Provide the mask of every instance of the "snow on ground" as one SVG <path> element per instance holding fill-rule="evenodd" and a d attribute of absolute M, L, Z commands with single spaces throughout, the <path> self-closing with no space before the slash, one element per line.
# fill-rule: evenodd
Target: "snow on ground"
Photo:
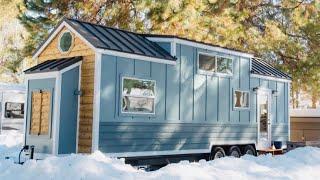
<path fill-rule="evenodd" d="M 1 132 L 3 134 L 0 134 L 0 160 L 7 156 L 13 156 L 18 150 L 18 153 L 21 147 L 22 147 L 23 141 L 23 134 L 17 131 L 5 131 L 5 130 Z"/>
<path fill-rule="evenodd" d="M 177 164 L 171 164 L 157 171 L 150 172 L 146 172 L 125 164 L 122 160 L 107 157 L 100 152 L 96 152 L 90 155 L 84 155 L 74 154 L 62 157 L 49 157 L 44 160 L 38 161 L 33 160 L 28 161 L 23 165 L 14 164 L 12 160 L 5 160 L 3 155 L 0 155 L 0 179 L 22 179 L 26 180 L 30 179 L 34 180 L 51 179 L 70 179 L 74 180 L 99 179 L 161 179 L 165 180 L 170 179 L 198 179 L 202 180 L 209 179 L 257 179 L 261 180 L 266 179 L 285 179 L 319 179 L 320 175 L 320 148 L 305 147 L 297 149 L 281 156 L 262 155 L 258 157 L 246 156 L 238 159 L 229 157 L 208 162 L 203 160 L 197 163 L 181 162 Z M 0 154 L 17 154 L 22 142 L 22 136 L 14 132 L 7 132 L 7 135 L 0 135 Z"/>

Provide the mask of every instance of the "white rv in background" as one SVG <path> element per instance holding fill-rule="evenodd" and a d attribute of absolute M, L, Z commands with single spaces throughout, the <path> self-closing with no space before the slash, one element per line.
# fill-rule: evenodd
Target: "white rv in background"
<path fill-rule="evenodd" d="M 23 132 L 24 127 L 24 111 L 25 97 L 26 89 L 25 91 L 25 86 L 21 84 L 8 84 L 0 83 L 0 133 L 4 130 L 17 130 L 21 132 Z"/>

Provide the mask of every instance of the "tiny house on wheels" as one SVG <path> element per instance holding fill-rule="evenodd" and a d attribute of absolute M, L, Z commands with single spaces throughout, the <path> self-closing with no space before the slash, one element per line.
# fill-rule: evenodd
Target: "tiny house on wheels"
<path fill-rule="evenodd" d="M 121 157 L 134 164 L 144 163 L 149 164 L 162 161 L 166 162 L 184 158 L 215 158 L 227 155 L 239 156 L 246 153 L 255 154 L 257 149 L 271 146 L 272 141 L 281 141 L 285 142 L 289 140 L 289 125 L 288 106 L 291 77 L 248 53 L 173 36 L 140 34 L 71 19 L 65 19 L 52 31 L 47 40 L 33 53 L 39 64 L 25 71 L 28 92 L 26 118 L 25 144 L 34 146 L 37 153 L 61 154 L 74 153 L 89 153 L 98 150 L 110 156 Z"/>

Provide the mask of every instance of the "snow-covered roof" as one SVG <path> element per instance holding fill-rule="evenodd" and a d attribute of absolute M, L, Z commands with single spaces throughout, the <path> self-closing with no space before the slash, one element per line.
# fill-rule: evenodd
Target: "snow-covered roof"
<path fill-rule="evenodd" d="M 0 91 L 20 91 L 25 92 L 26 90 L 26 88 L 24 84 L 20 84 L 6 83 L 0 83 Z"/>
<path fill-rule="evenodd" d="M 320 109 L 290 109 L 290 117 L 291 122 L 320 122 Z"/>

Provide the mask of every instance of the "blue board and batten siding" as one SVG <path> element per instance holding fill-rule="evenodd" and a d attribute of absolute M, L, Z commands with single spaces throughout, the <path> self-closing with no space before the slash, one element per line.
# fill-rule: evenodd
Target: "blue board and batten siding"
<path fill-rule="evenodd" d="M 199 52 L 204 52 L 225 55 L 198 48 L 177 44 L 176 50 L 177 58 L 177 65 L 170 65 L 106 55 L 102 55 L 101 70 L 101 88 L 99 138 L 99 150 L 109 153 L 180 150 L 209 149 L 211 144 L 215 144 L 233 142 L 256 142 L 257 136 L 257 129 L 256 114 L 252 111 L 256 111 L 255 105 L 256 95 L 251 91 L 251 110 L 233 110 L 233 90 L 237 89 L 249 91 L 255 86 L 255 80 L 250 78 L 250 60 L 246 58 L 234 56 L 230 56 L 233 60 L 233 77 L 222 77 L 197 74 L 197 56 Z M 156 103 L 155 116 L 134 116 L 122 115 L 120 111 L 121 93 L 120 87 L 122 75 L 156 80 Z M 275 139 L 281 139 L 286 132 L 285 128 L 274 125 Z M 281 111 L 280 107 L 285 111 L 285 100 L 277 100 L 276 102 L 279 106 L 278 111 Z M 158 44 L 170 52 L 170 43 L 162 43 Z M 285 112 L 282 113 L 283 117 L 278 112 L 276 117 L 279 118 L 279 124 L 285 117 Z M 257 85 L 264 84 L 259 80 Z M 277 88 L 282 87 L 280 82 Z M 286 83 L 282 83 L 285 89 Z"/>

